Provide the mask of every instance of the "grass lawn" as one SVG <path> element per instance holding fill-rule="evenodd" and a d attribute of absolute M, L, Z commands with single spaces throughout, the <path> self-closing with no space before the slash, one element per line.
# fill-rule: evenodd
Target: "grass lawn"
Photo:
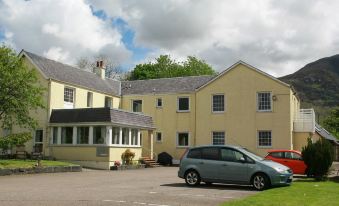
<path fill-rule="evenodd" d="M 37 162 L 36 160 L 0 160 L 0 169 L 4 169 L 21 168 L 30 168 L 34 166 Z M 65 162 L 55 161 L 42 160 L 42 166 L 68 166 L 73 165 L 75 164 Z"/>
<path fill-rule="evenodd" d="M 331 181 L 321 182 L 316 182 L 311 179 L 305 179 L 299 181 L 293 182 L 291 186 L 276 188 L 271 189 L 260 192 L 254 195 L 241 200 L 237 200 L 228 202 L 221 204 L 224 206 L 323 206 L 321 205 L 330 206 L 339 205 L 339 183 Z"/>

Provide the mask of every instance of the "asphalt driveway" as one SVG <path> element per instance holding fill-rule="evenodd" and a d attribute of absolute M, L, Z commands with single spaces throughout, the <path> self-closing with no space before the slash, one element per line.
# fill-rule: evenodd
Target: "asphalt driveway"
<path fill-rule="evenodd" d="M 13 205 L 82 205 L 120 205 L 124 206 L 137 205 L 155 206 L 196 205 L 217 205 L 225 201 L 244 197 L 256 193 L 251 187 L 236 186 L 218 185 L 207 186 L 203 184 L 196 188 L 190 188 L 185 185 L 184 180 L 177 177 L 177 167 L 161 167 L 159 168 L 122 171 L 109 171 L 87 170 L 83 172 L 25 175 L 0 176 L 0 205 L 12 206 Z"/>

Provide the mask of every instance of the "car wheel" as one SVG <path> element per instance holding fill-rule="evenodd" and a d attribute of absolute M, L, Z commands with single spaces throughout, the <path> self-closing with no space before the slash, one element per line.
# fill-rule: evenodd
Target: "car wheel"
<path fill-rule="evenodd" d="M 197 171 L 193 170 L 188 171 L 185 175 L 185 181 L 188 186 L 196 186 L 200 184 L 201 179 Z"/>
<path fill-rule="evenodd" d="M 262 174 L 259 173 L 254 176 L 252 180 L 252 184 L 255 189 L 260 191 L 265 189 L 268 188 L 269 184 L 269 181 L 266 175 Z"/>

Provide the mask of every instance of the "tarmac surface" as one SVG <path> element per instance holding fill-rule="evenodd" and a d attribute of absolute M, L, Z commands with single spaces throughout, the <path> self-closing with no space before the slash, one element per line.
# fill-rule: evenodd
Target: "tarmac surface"
<path fill-rule="evenodd" d="M 147 206 L 158 206 L 201 205 L 205 206 L 212 205 L 218 205 L 223 202 L 248 196 L 257 193 L 251 187 L 245 186 L 236 186 L 216 184 L 208 186 L 203 183 L 197 187 L 187 187 L 183 179 L 177 177 L 178 167 L 161 167 L 157 168 L 152 168 L 133 170 L 118 171 L 84 170 L 84 172 L 22 175 L 0 176 L 0 206 L 16 206 L 20 205 L 35 206 L 49 205 L 53 206 L 60 205 L 82 205 L 87 206 L 96 205 Z"/>

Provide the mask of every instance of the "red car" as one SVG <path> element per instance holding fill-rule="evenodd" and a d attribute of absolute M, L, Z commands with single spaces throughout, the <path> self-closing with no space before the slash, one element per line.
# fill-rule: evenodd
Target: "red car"
<path fill-rule="evenodd" d="M 268 159 L 279 163 L 284 165 L 288 167 L 292 170 L 294 174 L 306 174 L 307 167 L 302 159 L 302 157 L 301 152 L 294 150 L 270 150 L 266 156 L 265 159 Z"/>

